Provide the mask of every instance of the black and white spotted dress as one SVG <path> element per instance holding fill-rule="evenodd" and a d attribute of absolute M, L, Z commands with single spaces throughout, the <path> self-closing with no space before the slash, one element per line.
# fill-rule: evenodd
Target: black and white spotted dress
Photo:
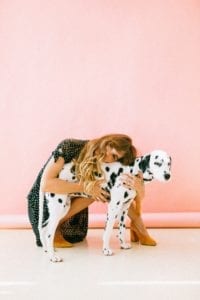
<path fill-rule="evenodd" d="M 59 157 L 63 157 L 66 164 L 67 163 L 78 157 L 80 153 L 84 146 L 88 141 L 84 140 L 70 139 L 66 139 L 60 143 L 52 153 L 50 157 L 45 164 L 39 173 L 27 197 L 28 201 L 28 214 L 30 222 L 32 226 L 33 231 L 36 237 L 36 243 L 38 246 L 42 246 L 39 235 L 38 227 L 39 215 L 39 192 L 41 179 L 45 166 L 53 156 L 55 163 Z M 67 221 L 63 222 L 60 227 L 61 233 L 66 240 L 73 243 L 82 241 L 86 237 L 87 233 L 88 225 L 88 208 L 85 208 L 80 212 L 67 220 Z M 44 200 L 44 220 L 48 219 L 49 214 L 48 212 L 48 208 Z"/>

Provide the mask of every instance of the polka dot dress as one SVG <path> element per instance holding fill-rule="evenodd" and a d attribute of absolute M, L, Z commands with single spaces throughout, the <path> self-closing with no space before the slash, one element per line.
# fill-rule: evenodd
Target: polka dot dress
<path fill-rule="evenodd" d="M 77 158 L 87 141 L 83 141 L 74 139 L 68 139 L 63 141 L 62 141 L 52 153 L 52 154 L 43 167 L 39 173 L 27 197 L 28 201 L 28 214 L 31 225 L 36 238 L 36 243 L 38 246 L 42 246 L 40 239 L 38 228 L 39 212 L 39 191 L 40 187 L 41 177 L 45 168 L 45 167 L 51 158 L 54 157 L 55 163 L 59 157 L 63 157 L 66 164 L 67 163 L 73 160 L 71 159 Z M 79 242 L 83 240 L 86 236 L 88 227 L 88 207 L 66 221 L 62 223 L 60 227 L 63 237 L 68 241 L 72 243 Z M 47 204 L 45 198 L 44 205 L 43 221 L 47 220 L 49 216 Z"/>

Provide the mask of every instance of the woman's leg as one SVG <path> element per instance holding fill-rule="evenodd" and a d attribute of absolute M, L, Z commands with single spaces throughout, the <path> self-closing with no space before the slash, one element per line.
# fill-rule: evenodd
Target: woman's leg
<path fill-rule="evenodd" d="M 131 220 L 131 226 L 130 230 L 131 234 L 131 241 L 135 242 L 139 240 L 142 245 L 154 246 L 156 245 L 156 241 L 152 238 L 150 236 L 146 228 L 140 215 L 138 215 L 135 209 L 134 203 L 132 203 L 129 209 L 128 214 Z M 60 225 L 69 218 L 71 217 L 82 210 L 87 207 L 94 202 L 94 200 L 89 198 L 74 198 L 72 200 L 70 209 L 66 216 L 61 220 L 56 231 L 55 236 L 54 243 L 56 247 L 68 247 L 72 246 L 72 244 L 66 241 L 61 234 L 60 229 Z"/>
<path fill-rule="evenodd" d="M 82 198 L 84 197 L 80 198 L 81 197 L 77 198 L 73 198 L 71 201 L 71 205 L 70 209 L 65 217 L 62 219 L 61 220 L 59 224 L 61 224 L 68 219 L 76 214 L 82 210 L 87 207 L 94 202 L 94 200 L 90 198 Z"/>
<path fill-rule="evenodd" d="M 141 217 L 136 211 L 135 208 L 134 203 L 132 203 L 129 209 L 128 214 L 131 220 L 130 231 L 131 237 L 131 241 L 135 242 L 140 241 L 141 244 L 143 245 L 154 246 L 156 245 L 156 241 L 150 237 Z"/>
<path fill-rule="evenodd" d="M 55 247 L 60 248 L 72 247 L 74 245 L 65 240 L 61 233 L 60 227 L 62 223 L 69 219 L 71 217 L 78 213 L 87 207 L 94 202 L 94 200 L 89 198 L 73 198 L 71 201 L 71 205 L 70 209 L 67 214 L 64 218 L 60 220 L 59 224 L 55 233 L 54 244 Z"/>

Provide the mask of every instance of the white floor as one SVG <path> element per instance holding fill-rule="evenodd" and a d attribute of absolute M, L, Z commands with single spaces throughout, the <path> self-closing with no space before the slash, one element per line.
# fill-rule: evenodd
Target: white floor
<path fill-rule="evenodd" d="M 119 250 L 117 239 L 113 233 L 112 246 L 115 253 L 112 257 L 104 257 L 101 251 L 103 229 L 89 229 L 87 241 L 77 244 L 72 248 L 58 250 L 64 259 L 63 263 L 50 263 L 45 253 L 34 245 L 32 230 L 0 230 L 0 252 L 1 256 L 0 271 L 0 299 L 31 300 L 50 299 L 67 299 L 74 300 L 85 299 L 89 300 L 126 299 L 147 299 L 191 300 L 200 299 L 200 229 L 153 229 L 149 230 L 152 235 L 159 243 L 156 247 L 143 246 L 136 243 L 130 250 Z"/>

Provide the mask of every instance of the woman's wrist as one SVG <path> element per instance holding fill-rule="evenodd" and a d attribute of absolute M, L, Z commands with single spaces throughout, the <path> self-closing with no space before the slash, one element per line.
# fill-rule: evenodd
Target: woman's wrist
<path fill-rule="evenodd" d="M 136 190 L 136 196 L 135 199 L 136 197 L 138 201 L 142 201 L 145 195 L 145 189 L 143 185 L 141 188 L 140 186 L 140 188 Z"/>
<path fill-rule="evenodd" d="M 77 184 L 77 190 L 78 188 L 77 192 L 84 193 L 84 184 L 80 182 Z"/>

